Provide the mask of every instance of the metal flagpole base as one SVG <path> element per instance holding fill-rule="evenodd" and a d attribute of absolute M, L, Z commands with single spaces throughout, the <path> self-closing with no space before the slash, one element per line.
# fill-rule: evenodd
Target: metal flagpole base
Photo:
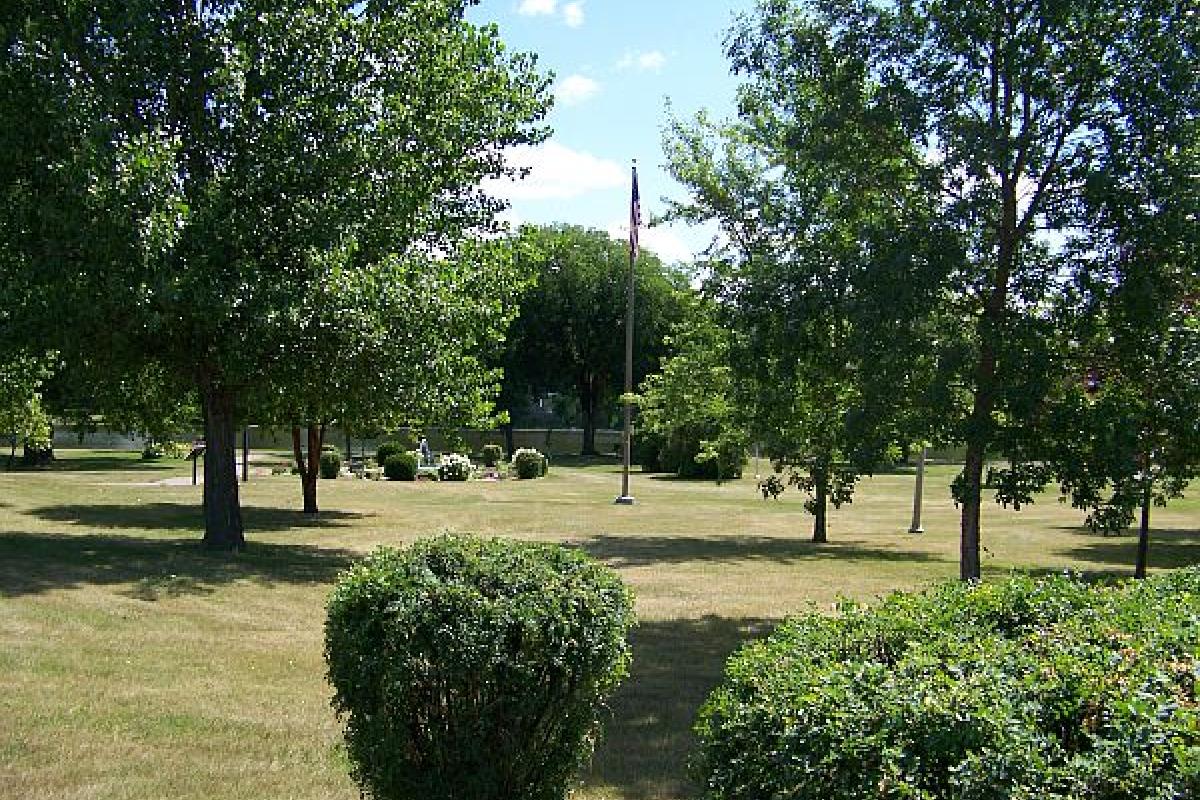
<path fill-rule="evenodd" d="M 923 527 L 917 527 L 909 527 L 911 528 L 907 531 L 912 534 L 922 534 L 925 532 Z"/>
<path fill-rule="evenodd" d="M 614 503 L 618 505 L 633 505 L 635 501 L 634 497 L 629 495 L 622 495 L 615 499 Z"/>

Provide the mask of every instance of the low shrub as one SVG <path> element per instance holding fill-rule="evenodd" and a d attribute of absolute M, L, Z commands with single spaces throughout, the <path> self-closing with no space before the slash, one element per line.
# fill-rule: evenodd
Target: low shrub
<path fill-rule="evenodd" d="M 160 460 L 164 458 L 173 459 L 181 459 L 186 457 L 191 449 L 190 445 L 170 439 L 159 440 L 147 438 L 144 442 L 141 458 L 147 461 Z"/>
<path fill-rule="evenodd" d="M 496 467 L 503 458 L 503 450 L 500 445 L 494 444 L 488 444 L 483 446 L 482 451 L 482 458 L 484 466 L 492 468 Z"/>
<path fill-rule="evenodd" d="M 402 451 L 388 456 L 383 465 L 384 476 L 389 480 L 406 481 L 412 481 L 416 479 L 419 459 L 417 453 L 406 451 Z"/>
<path fill-rule="evenodd" d="M 515 451 L 512 461 L 517 473 L 517 477 L 521 479 L 531 479 L 544 476 L 548 469 L 545 456 L 534 448 L 520 448 Z"/>
<path fill-rule="evenodd" d="M 836 619 L 813 614 L 784 622 L 767 640 L 748 646 L 729 661 L 724 682 L 702 707 L 697 727 L 701 744 L 697 766 L 705 797 L 727 800 L 758 798 L 975 798 L 979 800 L 1050 797 L 1070 800 L 1132 798 L 1184 798 L 1200 796 L 1200 712 L 1195 691 L 1200 668 L 1200 570 L 1193 569 L 1144 581 L 1098 586 L 1063 577 L 1044 579 L 1016 578 L 1001 584 L 947 586 L 918 595 L 895 594 L 873 609 L 846 603 Z"/>
<path fill-rule="evenodd" d="M 471 472 L 471 462 L 468 456 L 457 454 L 448 454 L 443 457 L 438 469 L 439 480 L 448 481 L 465 481 L 469 479 Z"/>
<path fill-rule="evenodd" d="M 364 796 L 385 800 L 564 800 L 591 751 L 606 699 L 626 674 L 630 656 L 627 633 L 633 622 L 633 598 L 616 573 L 580 552 L 556 545 L 445 536 L 419 542 L 404 551 L 381 549 L 343 574 L 329 599 L 324 651 L 336 710 L 346 722 L 345 737 L 353 774 Z"/>
<path fill-rule="evenodd" d="M 406 452 L 411 449 L 403 446 L 399 441 L 389 440 L 379 444 L 376 451 L 376 463 L 381 467 L 386 466 L 387 461 L 390 457 L 400 453 Z"/>
<path fill-rule="evenodd" d="M 167 440 L 161 443 L 165 456 L 172 459 L 183 459 L 190 453 L 191 446 L 185 443 L 173 440 Z"/>
<path fill-rule="evenodd" d="M 336 479 L 340 474 L 342 466 L 342 457 L 336 448 L 330 449 L 323 448 L 319 460 L 319 474 L 322 479 Z"/>

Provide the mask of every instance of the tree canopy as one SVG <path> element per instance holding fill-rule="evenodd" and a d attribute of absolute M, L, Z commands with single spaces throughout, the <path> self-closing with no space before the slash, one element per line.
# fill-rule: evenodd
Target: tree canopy
<path fill-rule="evenodd" d="M 814 320 L 830 319 L 818 329 L 836 335 L 839 325 L 872 307 L 883 312 L 866 331 L 883 344 L 843 386 L 863 386 L 864 370 L 885 370 L 916 406 L 909 419 L 922 420 L 937 436 L 966 443 L 966 463 L 954 491 L 961 508 L 961 576 L 969 580 L 980 576 L 980 516 L 985 456 L 998 451 L 1011 465 L 998 479 L 1016 488 L 1043 484 L 1047 474 L 1037 426 L 1057 388 L 1080 371 L 1065 321 L 1081 268 L 1075 253 L 1114 254 L 1101 243 L 1116 229 L 1130 229 L 1123 213 L 1110 214 L 1111 225 L 1095 226 L 1099 206 L 1088 199 L 1105 183 L 1111 200 L 1144 218 L 1167 218 L 1192 196 L 1148 176 L 1196 173 L 1197 30 L 1194 8 L 1174 0 L 1118 0 L 1114 3 L 916 0 L 887 3 L 868 0 L 764 0 L 731 31 L 727 49 L 735 72 L 744 78 L 737 124 L 676 126 L 669 145 L 675 170 L 697 199 L 685 213 L 719 219 L 738 249 L 735 266 L 762 279 L 728 281 L 742 295 L 756 284 L 783 309 L 797 297 L 818 299 L 821 305 L 782 319 L 782 339 L 798 342 Z M 883 324 L 892 307 L 910 303 L 916 329 Z M 824 378 L 856 362 L 841 346 L 818 350 L 836 356 Z M 912 359 L 889 356 L 894 330 L 926 347 L 896 349 Z M 813 358 L 788 356 L 779 363 L 815 367 Z M 836 395 L 824 390 L 817 401 L 827 409 Z M 870 410 L 872 403 L 853 396 L 850 407 Z M 892 263 L 897 271 L 875 273 L 875 265 Z M 1162 189 L 1150 196 L 1138 186 Z"/>
<path fill-rule="evenodd" d="M 579 399 L 584 431 L 582 453 L 595 453 L 594 433 L 619 397 L 624 372 L 626 293 L 630 264 L 627 244 L 597 230 L 567 225 L 522 227 L 515 238 L 516 257 L 533 284 L 520 296 L 519 311 L 504 357 L 505 380 L 515 383 L 505 394 L 519 398 L 516 385 L 532 392 L 564 391 Z M 653 253 L 643 250 L 635 268 L 634 385 L 655 369 L 665 351 L 664 338 L 670 324 L 682 316 L 684 278 L 667 270 Z"/>
<path fill-rule="evenodd" d="M 733 332 L 723 326 L 711 300 L 697 297 L 690 299 L 682 320 L 672 326 L 670 334 L 664 341 L 670 353 L 662 362 L 661 370 L 646 377 L 640 386 L 638 443 L 643 459 L 642 468 L 665 469 L 683 477 L 711 477 L 717 480 L 740 477 L 748 440 L 744 416 L 736 403 L 730 359 Z"/>
<path fill-rule="evenodd" d="M 672 170 L 691 195 L 673 206 L 674 215 L 691 220 L 716 220 L 725 238 L 713 250 L 714 271 L 708 286 L 735 337 L 731 354 L 738 400 L 751 434 L 794 485 L 808 493 L 816 541 L 826 541 L 826 506 L 848 502 L 857 479 L 885 459 L 891 445 L 905 436 L 906 411 L 928 383 L 931 300 L 958 253 L 957 241 L 934 217 L 928 175 L 887 96 L 871 81 L 864 54 L 839 44 L 836 24 L 777 4 L 763 4 L 759 18 L 747 19 L 731 34 L 728 51 L 736 73 L 742 76 L 736 121 L 714 122 L 702 114 L 692 121 L 675 121 L 668 133 L 667 150 Z"/>
<path fill-rule="evenodd" d="M 465 376 L 458 401 L 472 405 L 480 379 L 469 356 L 460 359 L 453 326 L 489 308 L 471 268 L 469 237 L 492 230 L 499 203 L 481 189 L 484 179 L 511 173 L 502 148 L 540 141 L 549 81 L 536 71 L 533 56 L 506 51 L 495 28 L 465 22 L 466 0 L 377 1 L 349 4 L 327 0 L 218 0 L 202 3 L 139 0 L 90 4 L 15 2 L 0 12 L 4 49 L 0 72 L 0 219 L 6 296 L 25 298 L 20 329 L 71 359 L 90 357 L 122 375 L 147 362 L 198 391 L 209 449 L 205 467 L 205 543 L 235 549 L 244 543 L 232 458 L 235 421 L 253 407 L 276 409 L 294 424 L 320 423 L 348 390 L 350 411 L 363 412 L 361 384 L 374 381 L 381 408 Z M 351 370 L 338 375 L 325 355 L 335 350 Z"/>

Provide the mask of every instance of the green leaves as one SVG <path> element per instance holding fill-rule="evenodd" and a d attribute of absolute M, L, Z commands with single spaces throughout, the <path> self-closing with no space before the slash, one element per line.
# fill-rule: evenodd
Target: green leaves
<path fill-rule="evenodd" d="M 719 481 L 740 476 L 748 442 L 743 411 L 736 404 L 731 363 L 732 333 L 719 324 L 715 307 L 704 299 L 694 299 L 688 305 L 684 319 L 672 327 L 667 342 L 674 354 L 663 361 L 661 372 L 646 377 L 639 401 L 642 438 L 649 436 L 658 442 L 657 453 L 650 454 L 650 466 L 657 464 L 685 477 L 711 477 Z"/>
<path fill-rule="evenodd" d="M 725 235 L 715 247 L 711 290 L 745 338 L 732 361 L 748 386 L 754 435 L 775 438 L 773 453 L 824 463 L 866 462 L 887 438 L 966 442 L 968 464 L 957 496 L 963 500 L 963 576 L 978 577 L 979 513 L 984 455 L 997 452 L 1016 467 L 996 476 L 1002 502 L 1024 505 L 1053 476 L 1073 430 L 1083 436 L 1091 421 L 1058 417 L 1059 434 L 1045 432 L 1062 391 L 1090 367 L 1139 376 L 1146 406 L 1173 394 L 1146 377 L 1152 373 L 1192 384 L 1178 358 L 1159 357 L 1155 368 L 1141 367 L 1168 337 L 1152 320 L 1181 318 L 1186 297 L 1194 296 L 1200 85 L 1194 8 L 1171 0 L 1124 0 L 1099 6 L 1094 3 L 812 0 L 763 0 L 730 31 L 726 52 L 742 82 L 735 121 L 672 121 L 665 146 L 672 171 L 691 193 L 671 209 L 679 219 L 716 221 Z"/>
<path fill-rule="evenodd" d="M 623 382 L 625 354 L 624 334 L 630 264 L 627 244 L 599 231 L 564 225 L 545 227 L 523 226 L 512 242 L 519 268 L 533 279 L 520 298 L 520 313 L 513 325 L 512 335 L 500 359 L 504 367 L 505 400 L 514 412 L 531 396 L 550 391 L 572 394 L 579 400 L 586 430 L 593 430 L 608 414 Z M 662 340 L 671 322 L 680 318 L 683 278 L 664 267 L 654 255 L 643 250 L 635 268 L 634 385 L 655 367 L 666 349 Z M 594 444 L 585 440 L 585 450 Z"/>
<path fill-rule="evenodd" d="M 893 442 L 928 434 L 938 413 L 915 413 L 935 368 L 930 344 L 937 330 L 931 311 L 960 252 L 952 232 L 936 220 L 929 178 L 907 109 L 871 69 L 874 54 L 862 18 L 870 11 L 852 4 L 763 2 L 731 31 L 727 49 L 733 69 L 742 76 L 737 120 L 715 124 L 702 114 L 690 123 L 673 121 L 665 143 L 672 171 L 692 195 L 671 208 L 677 218 L 717 221 L 725 240 L 714 248 L 713 278 L 707 283 L 726 325 L 739 333 L 729 346 L 735 402 L 746 420 L 750 436 L 762 442 L 779 468 L 793 471 L 792 484 L 811 493 L 809 507 L 817 516 L 817 539 L 823 539 L 825 505 L 848 501 L 858 475 L 874 469 Z"/>
<path fill-rule="evenodd" d="M 347 720 L 346 741 L 359 786 L 381 800 L 409 798 L 499 800 L 520 796 L 534 800 L 563 800 L 591 751 L 604 701 L 626 675 L 630 657 L 626 635 L 633 622 L 633 597 L 614 572 L 567 548 L 494 539 L 446 536 L 417 543 L 406 551 L 380 550 L 342 576 L 329 601 L 325 649 L 336 710 Z"/>
<path fill-rule="evenodd" d="M 1195 692 L 1199 573 L 1188 570 L 1139 583 L 1093 586 L 1071 578 L 1014 578 L 998 584 L 941 587 L 918 595 L 894 594 L 873 609 L 844 603 L 835 618 L 815 614 L 786 621 L 767 640 L 749 645 L 729 661 L 724 682 L 708 699 L 696 723 L 702 746 L 697 772 L 710 798 L 945 798 L 1183 798 L 1197 791 L 1194 750 L 1200 743 Z"/>
<path fill-rule="evenodd" d="M 259 422 L 284 424 L 437 422 L 467 424 L 488 420 L 498 375 L 482 366 L 482 354 L 504 332 L 515 279 L 501 250 L 478 241 L 494 232 L 499 203 L 483 192 L 483 179 L 513 173 L 502 157 L 505 147 L 542 141 L 550 90 L 529 56 L 506 51 L 494 28 L 476 28 L 464 20 L 465 0 L 347 3 L 326 0 L 257 0 L 186 3 L 138 0 L 94 4 L 18 3 L 0 12 L 5 47 L 0 56 L 0 255 L 2 295 L 26 300 L 8 312 L 32 349 L 60 348 L 68 365 L 95 365 L 94 376 L 127 376 L 153 372 L 183 399 L 187 384 L 237 400 L 220 406 Z M 110 411 L 126 411 L 119 392 L 106 392 Z"/>

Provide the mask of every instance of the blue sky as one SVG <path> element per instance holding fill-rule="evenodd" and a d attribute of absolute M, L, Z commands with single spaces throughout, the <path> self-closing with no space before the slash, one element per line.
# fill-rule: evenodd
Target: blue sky
<path fill-rule="evenodd" d="M 556 104 L 548 120 L 555 133 L 549 142 L 536 150 L 511 154 L 514 162 L 533 167 L 533 174 L 519 185 L 495 187 L 494 191 L 513 202 L 508 218 L 515 223 L 564 222 L 602 229 L 624 239 L 627 230 L 630 162 L 637 158 L 644 219 L 663 210 L 662 196 L 681 197 L 684 191 L 664 171 L 661 138 L 669 97 L 674 113 L 687 117 L 704 107 L 719 118 L 731 114 L 736 83 L 730 74 L 722 43 L 736 13 L 751 10 L 754 0 L 485 0 L 468 15 L 474 23 L 495 22 L 510 48 L 538 53 L 540 68 L 554 72 Z M 642 232 L 641 244 L 669 261 L 686 260 L 707 243 L 711 233 L 675 225 Z"/>

